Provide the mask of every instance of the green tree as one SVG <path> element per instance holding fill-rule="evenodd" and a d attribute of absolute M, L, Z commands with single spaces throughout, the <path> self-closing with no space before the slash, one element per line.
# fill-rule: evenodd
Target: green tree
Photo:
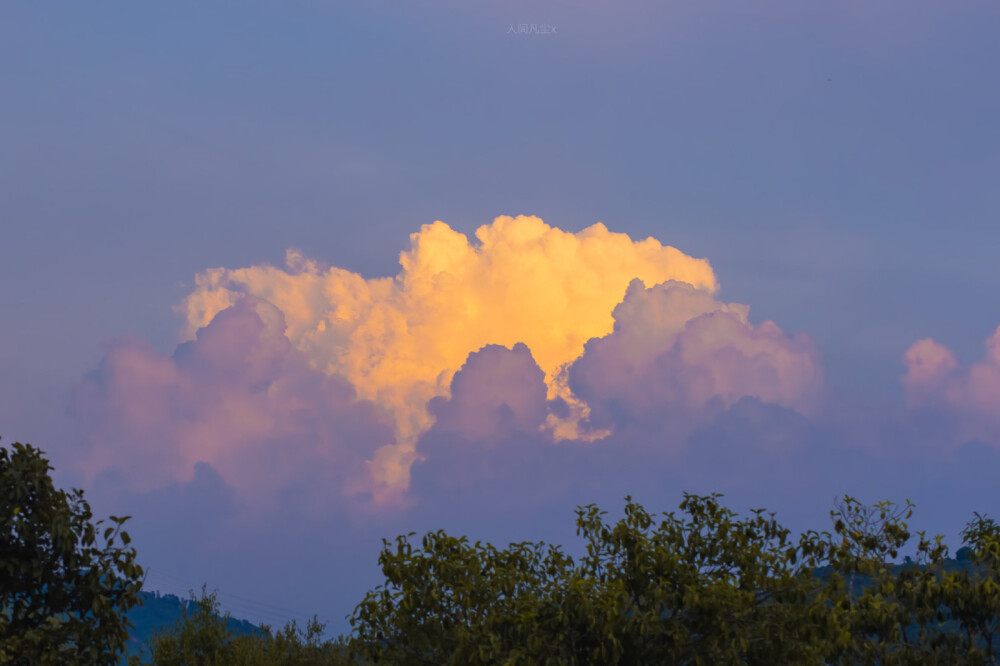
<path fill-rule="evenodd" d="M 182 610 L 182 616 L 172 628 L 155 634 L 150 642 L 148 662 L 134 656 L 129 661 L 131 666 L 147 663 L 157 666 L 343 666 L 356 663 L 350 659 L 342 642 L 324 638 L 324 625 L 314 618 L 301 629 L 294 620 L 277 632 L 265 625 L 255 632 L 244 634 L 233 633 L 229 625 L 229 614 L 220 615 L 217 596 L 203 588 L 199 597 L 192 596 L 191 604 Z"/>
<path fill-rule="evenodd" d="M 193 597 L 190 605 L 182 607 L 182 615 L 172 629 L 154 634 L 150 642 L 151 663 L 161 666 L 206 666 L 229 663 L 232 634 L 228 626 L 227 619 L 218 615 L 218 604 L 215 594 L 207 594 L 203 588 L 202 595 L 198 598 Z M 134 665 L 142 663 L 138 657 L 132 657 L 129 662 Z"/>
<path fill-rule="evenodd" d="M 848 641 L 839 616 L 825 601 L 823 581 L 812 574 L 829 548 L 814 532 L 796 539 L 763 510 L 743 519 L 721 506 L 717 496 L 686 495 L 680 507 L 687 515 L 664 514 L 658 521 L 627 497 L 624 518 L 610 526 L 596 506 L 578 508 L 577 529 L 586 542 L 587 555 L 577 564 L 558 548 L 532 543 L 513 544 L 505 551 L 438 532 L 424 537 L 421 548 L 412 547 L 407 536 L 385 544 L 379 560 L 387 582 L 369 593 L 350 618 L 354 629 L 353 646 L 360 656 L 376 662 L 407 664 L 637 664 L 820 663 Z"/>
<path fill-rule="evenodd" d="M 982 663 L 958 647 L 947 607 L 941 605 L 941 578 L 947 553 L 940 536 L 931 541 L 920 531 L 916 551 L 917 559 L 900 566 L 895 561 L 901 549 L 910 541 L 911 535 L 906 520 L 912 516 L 913 506 L 908 500 L 902 508 L 887 500 L 867 506 L 847 495 L 830 514 L 834 524 L 834 535 L 827 535 L 829 568 L 833 570 L 824 593 L 827 600 L 838 612 L 851 639 L 837 652 L 838 663 L 891 664 L 941 663 L 945 664 Z"/>
<path fill-rule="evenodd" d="M 511 544 L 506 550 L 437 532 L 424 536 L 421 549 L 413 549 L 408 535 L 397 538 L 394 551 L 387 541 L 379 560 L 388 583 L 367 595 L 351 620 L 357 635 L 353 645 L 361 657 L 376 662 L 407 664 L 432 663 L 478 664 L 528 661 L 536 653 L 564 649 L 564 636 L 549 636 L 555 625 L 563 620 L 564 597 L 572 578 L 572 560 L 555 547 L 528 543 Z M 586 587 L 586 581 L 572 581 L 574 594 L 577 582 Z"/>
<path fill-rule="evenodd" d="M 970 663 L 996 664 L 1000 658 L 1000 587 L 1000 526 L 992 519 L 976 513 L 974 519 L 967 524 L 962 534 L 967 553 L 966 566 L 942 573 L 934 588 L 934 599 L 940 609 L 946 610 L 941 615 L 950 622 L 949 644 Z"/>
<path fill-rule="evenodd" d="M 0 448 L 0 663 L 27 666 L 54 664 L 117 664 L 127 638 L 129 626 L 125 613 L 139 601 L 143 571 L 135 562 L 136 552 L 122 527 L 128 518 L 111 516 L 109 526 L 102 521 L 92 522 L 93 514 L 80 489 L 68 492 L 55 488 L 49 473 L 52 468 L 40 450 L 15 442 L 11 448 Z"/>
<path fill-rule="evenodd" d="M 521 542 L 502 549 L 438 532 L 426 535 L 418 547 L 411 543 L 412 533 L 385 543 L 379 560 L 386 583 L 369 592 L 353 613 L 351 646 L 357 655 L 377 663 L 420 664 L 871 664 L 995 664 L 1000 647 L 1000 525 L 977 514 L 963 534 L 967 556 L 960 563 L 949 559 L 941 538 L 917 532 L 916 557 L 900 564 L 895 561 L 912 536 L 907 523 L 914 505 L 897 506 L 888 500 L 868 507 L 847 495 L 831 513 L 833 532 L 807 531 L 795 538 L 762 509 L 742 518 L 721 505 L 718 496 L 685 495 L 678 514 L 651 515 L 627 497 L 624 517 L 612 525 L 594 505 L 577 509 L 577 528 L 587 551 L 576 563 L 557 547 Z"/>

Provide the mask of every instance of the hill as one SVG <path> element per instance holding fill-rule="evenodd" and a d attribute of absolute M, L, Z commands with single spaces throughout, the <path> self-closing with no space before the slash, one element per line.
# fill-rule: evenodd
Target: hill
<path fill-rule="evenodd" d="M 127 615 L 134 628 L 130 633 L 126 657 L 130 655 L 148 655 L 148 644 L 153 635 L 159 632 L 170 631 L 183 618 L 185 611 L 192 612 L 195 604 L 191 599 L 182 599 L 172 594 L 164 594 L 154 591 L 141 593 L 142 605 L 134 607 Z M 234 635 L 243 635 L 255 633 L 260 630 L 258 626 L 246 620 L 229 617 L 226 621 L 229 629 Z"/>

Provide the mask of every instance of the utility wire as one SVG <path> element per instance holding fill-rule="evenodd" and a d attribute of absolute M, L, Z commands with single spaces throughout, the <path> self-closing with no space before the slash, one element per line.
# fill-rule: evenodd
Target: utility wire
<path fill-rule="evenodd" d="M 294 619 L 300 624 L 306 618 L 311 616 L 296 610 L 233 593 L 219 588 L 212 588 L 217 596 L 221 609 L 230 613 L 234 619 L 251 619 L 237 617 L 249 615 L 255 620 L 263 620 L 273 628 L 282 628 Z M 179 585 L 186 589 L 184 594 L 175 595 L 185 600 L 189 594 L 201 589 L 202 585 L 191 585 L 190 580 L 158 569 L 148 568 L 146 582 L 148 587 L 151 581 L 162 592 L 162 588 L 177 589 Z"/>

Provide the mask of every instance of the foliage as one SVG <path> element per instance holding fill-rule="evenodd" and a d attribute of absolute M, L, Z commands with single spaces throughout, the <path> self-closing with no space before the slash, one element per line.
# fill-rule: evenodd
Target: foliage
<path fill-rule="evenodd" d="M 976 513 L 974 519 L 966 525 L 962 535 L 973 567 L 944 573 L 936 590 L 936 602 L 949 611 L 949 618 L 961 629 L 951 637 L 960 652 L 970 655 L 970 660 L 982 658 L 986 663 L 997 663 L 998 657 L 997 641 L 1000 630 L 1000 587 L 997 582 L 1000 571 L 1000 527 L 994 520 Z"/>
<path fill-rule="evenodd" d="M 963 657 L 948 637 L 948 631 L 938 607 L 938 576 L 942 569 L 947 550 L 941 543 L 941 536 L 929 541 L 921 531 L 916 551 L 917 560 L 901 567 L 893 562 L 911 536 L 905 521 L 912 516 L 913 505 L 908 500 L 903 508 L 885 500 L 873 506 L 865 506 L 851 497 L 845 497 L 831 513 L 835 535 L 827 537 L 829 545 L 828 559 L 833 570 L 824 593 L 850 639 L 837 653 L 841 663 L 909 664 L 916 663 L 963 663 Z"/>
<path fill-rule="evenodd" d="M 80 489 L 65 491 L 56 489 L 50 476 L 51 466 L 40 450 L 15 442 L 11 448 L 0 448 L 0 663 L 26 666 L 52 664 L 115 664 L 127 638 L 128 624 L 125 613 L 137 602 L 142 583 L 143 569 L 135 563 L 136 551 L 129 546 L 129 535 L 121 528 L 129 517 L 110 516 L 111 524 L 102 529 L 103 521 L 92 522 L 93 514 Z"/>
<path fill-rule="evenodd" d="M 185 610 L 193 610 L 196 601 L 171 594 L 162 594 L 150 591 L 142 591 L 142 603 L 133 608 L 127 615 L 132 626 L 129 637 L 127 655 L 141 655 L 148 652 L 150 642 L 154 635 L 163 633 L 174 628 L 179 619 L 183 618 Z M 241 635 L 260 632 L 259 626 L 246 620 L 239 620 L 231 617 L 226 620 L 231 635 Z"/>
<path fill-rule="evenodd" d="M 717 497 L 684 496 L 685 520 L 669 512 L 658 522 L 628 497 L 623 520 L 610 526 L 595 505 L 578 508 L 577 531 L 586 541 L 587 555 L 577 564 L 557 548 L 517 543 L 505 551 L 438 533 L 424 538 L 422 549 L 414 550 L 405 536 L 397 539 L 394 551 L 387 542 L 379 560 L 388 583 L 367 595 L 351 619 L 355 632 L 354 647 L 368 660 L 398 663 L 731 663 L 741 657 L 752 663 L 805 663 L 818 660 L 822 647 L 837 631 L 817 592 L 821 584 L 811 573 L 823 550 L 806 537 L 794 543 L 789 532 L 761 510 L 742 520 L 720 505 Z"/>
<path fill-rule="evenodd" d="M 577 530 L 587 546 L 578 563 L 557 547 L 520 542 L 503 549 L 438 532 L 426 535 L 417 548 L 411 542 L 414 533 L 385 542 L 379 561 L 387 582 L 368 593 L 352 614 L 352 648 L 357 656 L 375 662 L 406 664 L 775 664 L 995 664 L 1000 618 L 1000 526 L 978 515 L 964 530 L 966 561 L 949 560 L 940 536 L 930 540 L 920 531 L 914 560 L 894 562 L 911 537 L 907 524 L 914 506 L 883 502 L 867 507 L 848 495 L 831 512 L 833 532 L 806 531 L 796 539 L 770 515 L 759 509 L 743 519 L 721 505 L 719 496 L 684 495 L 680 516 L 669 512 L 656 519 L 627 497 L 623 519 L 610 525 L 595 505 L 577 509 Z"/>
<path fill-rule="evenodd" d="M 331 666 L 353 664 L 341 642 L 323 639 L 324 625 L 313 617 L 302 630 L 294 620 L 277 632 L 265 625 L 255 632 L 240 634 L 233 633 L 228 615 L 220 615 L 216 595 L 203 589 L 199 597 L 192 596 L 191 608 L 182 607 L 182 615 L 172 629 L 155 634 L 151 639 L 149 661 L 144 661 L 138 656 L 129 657 L 130 666 L 148 663 L 157 666 Z"/>
<path fill-rule="evenodd" d="M 390 663 L 437 663 L 447 654 L 453 663 L 484 664 L 503 654 L 516 661 L 545 648 L 549 638 L 539 626 L 554 627 L 564 620 L 564 597 L 587 593 L 572 576 L 572 561 L 557 548 L 527 543 L 514 544 L 502 551 L 480 541 L 471 547 L 465 538 L 454 538 L 441 532 L 425 535 L 422 550 L 414 551 L 407 537 L 398 537 L 394 553 L 387 545 L 379 560 L 391 586 L 370 593 L 350 622 L 357 628 L 361 656 Z"/>

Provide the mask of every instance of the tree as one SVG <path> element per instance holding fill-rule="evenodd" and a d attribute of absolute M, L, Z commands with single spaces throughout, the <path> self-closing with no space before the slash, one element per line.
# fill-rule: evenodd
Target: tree
<path fill-rule="evenodd" d="M 851 639 L 839 651 L 839 663 L 913 664 L 918 663 L 980 664 L 985 662 L 956 643 L 949 608 L 942 605 L 941 577 L 947 552 L 940 535 L 931 541 L 920 531 L 915 561 L 908 557 L 902 566 L 893 561 L 912 536 L 905 521 L 912 516 L 913 505 L 908 499 L 902 508 L 887 500 L 868 507 L 848 495 L 831 512 L 835 535 L 828 535 L 829 549 L 827 556 L 831 572 L 824 596 L 839 610 Z"/>
<path fill-rule="evenodd" d="M 413 548 L 407 536 L 385 544 L 379 561 L 387 582 L 369 593 L 351 617 L 357 654 L 374 662 L 409 664 L 592 664 L 672 663 L 676 664 L 779 663 L 820 663 L 846 641 L 839 616 L 831 610 L 821 592 L 825 583 L 812 574 L 828 547 L 811 533 L 796 541 L 771 515 L 759 510 L 743 520 L 719 504 L 718 496 L 685 495 L 682 518 L 668 512 L 658 521 L 626 497 L 625 518 L 610 526 L 593 504 L 577 510 L 577 531 L 585 540 L 587 554 L 578 564 L 556 547 L 527 543 L 513 544 L 505 550 L 436 532 L 423 538 L 422 548 Z"/>
<path fill-rule="evenodd" d="M 314 617 L 302 630 L 293 619 L 282 630 L 275 632 L 266 625 L 251 633 L 237 633 L 231 630 L 228 614 L 220 615 L 216 593 L 208 593 L 204 587 L 199 597 L 192 596 L 191 603 L 182 610 L 182 616 L 171 629 L 155 634 L 149 644 L 149 662 L 133 655 L 129 662 L 131 666 L 139 666 L 144 663 L 160 666 L 344 666 L 355 663 L 347 655 L 345 646 L 341 642 L 324 639 L 324 625 Z"/>
<path fill-rule="evenodd" d="M 53 469 L 40 450 L 15 442 L 11 448 L 0 448 L 0 663 L 28 666 L 55 664 L 117 665 L 129 633 L 126 612 L 138 602 L 143 576 L 128 534 L 122 528 L 128 517 L 110 516 L 110 525 L 104 526 L 104 521 L 92 522 L 92 511 L 79 488 L 66 492 L 55 487 L 49 473 Z"/>
<path fill-rule="evenodd" d="M 353 613 L 351 646 L 355 654 L 376 663 L 421 664 L 881 664 L 996 664 L 1000 631 L 1000 524 L 979 515 L 964 529 L 964 559 L 949 560 L 941 536 L 929 539 L 920 531 L 914 559 L 898 564 L 894 561 L 911 537 L 907 523 L 914 505 L 897 506 L 888 500 L 868 507 L 847 495 L 832 511 L 833 532 L 806 531 L 795 538 L 763 509 L 742 518 L 720 504 L 719 496 L 684 495 L 680 514 L 665 513 L 657 519 L 627 497 L 624 517 L 612 525 L 604 521 L 605 512 L 592 505 L 577 509 L 577 531 L 586 544 L 586 554 L 576 562 L 557 547 L 520 542 L 503 549 L 436 531 L 414 546 L 411 533 L 384 544 L 379 560 L 386 583 L 369 592 Z"/>
<path fill-rule="evenodd" d="M 946 618 L 960 629 L 949 636 L 958 651 L 969 656 L 969 663 L 996 664 L 1000 658 L 1000 588 L 997 582 L 1000 578 L 1000 525 L 991 518 L 975 513 L 975 518 L 967 524 L 962 533 L 965 549 L 965 566 L 956 570 L 944 572 L 935 586 L 935 601 L 939 608 L 947 608 Z"/>
<path fill-rule="evenodd" d="M 505 550 L 436 532 L 424 536 L 421 549 L 413 549 L 406 535 L 397 539 L 394 552 L 387 540 L 379 560 L 388 584 L 369 593 L 350 620 L 357 633 L 353 646 L 360 656 L 376 663 L 422 664 L 427 663 L 482 664 L 512 661 L 527 662 L 539 652 L 572 650 L 568 631 L 558 631 L 557 626 L 563 619 L 563 596 L 568 592 L 585 595 L 585 590 L 573 586 L 577 582 L 586 587 L 586 581 L 572 581 L 572 561 L 557 548 L 531 543 L 512 544 Z"/>

